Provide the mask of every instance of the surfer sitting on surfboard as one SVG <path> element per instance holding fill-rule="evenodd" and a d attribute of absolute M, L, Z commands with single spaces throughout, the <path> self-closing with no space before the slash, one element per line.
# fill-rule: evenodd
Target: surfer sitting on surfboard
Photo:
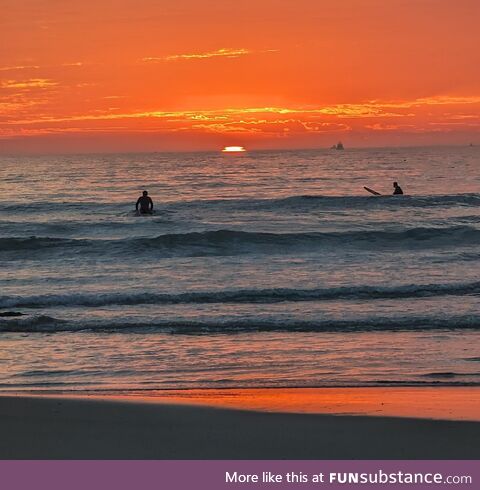
<path fill-rule="evenodd" d="M 394 190 L 393 195 L 403 195 L 403 191 L 400 186 L 399 186 L 397 182 L 393 182 L 393 184 Z"/>
<path fill-rule="evenodd" d="M 403 195 L 403 191 L 396 181 L 393 184 L 394 190 L 393 195 Z M 364 186 L 364 189 L 370 193 L 376 196 L 380 196 L 382 195 L 378 192 L 368 187 Z"/>
<path fill-rule="evenodd" d="M 148 191 L 144 190 L 142 194 L 138 199 L 136 203 L 136 211 L 138 212 L 140 206 L 140 214 L 152 214 L 153 212 L 153 203 L 152 199 L 148 196 Z"/>

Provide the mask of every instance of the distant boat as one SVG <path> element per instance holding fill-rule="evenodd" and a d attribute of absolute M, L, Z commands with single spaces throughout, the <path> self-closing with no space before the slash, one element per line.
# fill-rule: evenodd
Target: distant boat
<path fill-rule="evenodd" d="M 331 149 L 340 150 L 344 150 L 344 147 L 342 143 L 340 142 L 338 142 L 338 144 L 332 146 Z"/>

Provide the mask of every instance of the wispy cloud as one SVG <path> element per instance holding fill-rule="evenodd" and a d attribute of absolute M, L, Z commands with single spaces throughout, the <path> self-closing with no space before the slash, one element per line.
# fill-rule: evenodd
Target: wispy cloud
<path fill-rule="evenodd" d="M 413 124 L 397 124 L 379 123 L 375 123 L 373 124 L 369 124 L 365 125 L 365 128 L 375 131 L 390 131 L 407 130 L 411 130 L 415 129 L 415 125 Z"/>
<path fill-rule="evenodd" d="M 69 63 L 64 63 L 60 66 L 67 67 L 79 67 L 84 66 L 84 63 L 82 62 L 67 62 Z"/>
<path fill-rule="evenodd" d="M 11 115 L 17 112 L 17 117 L 20 112 L 38 105 L 42 102 L 41 101 L 31 100 L 12 99 L 11 101 L 5 100 L 0 100 L 0 116 L 5 115 Z"/>
<path fill-rule="evenodd" d="M 0 87 L 8 89 L 19 89 L 42 88 L 46 88 L 58 85 L 58 83 L 50 79 L 36 78 L 35 79 L 21 80 L 5 80 L 0 83 Z"/>
<path fill-rule="evenodd" d="M 440 95 L 437 96 L 422 98 L 415 100 L 416 104 L 421 105 L 455 105 L 472 104 L 476 104 L 480 103 L 480 96 L 458 96 Z"/>
<path fill-rule="evenodd" d="M 123 99 L 128 97 L 125 95 L 106 95 L 108 96 L 104 96 L 103 99 L 112 99 L 114 100 L 119 99 Z"/>
<path fill-rule="evenodd" d="M 142 62 L 152 63 L 187 60 L 198 60 L 222 57 L 227 58 L 237 58 L 258 53 L 276 52 L 279 50 L 272 49 L 256 51 L 244 48 L 233 49 L 229 48 L 222 48 L 214 51 L 195 53 L 191 53 L 177 54 L 160 57 L 146 57 L 142 58 Z"/>
<path fill-rule="evenodd" d="M 0 67 L 0 72 L 13 71 L 17 71 L 29 69 L 38 69 L 42 68 L 38 65 L 16 65 L 12 66 L 8 66 Z"/>
<path fill-rule="evenodd" d="M 276 106 L 211 109 L 204 110 L 142 111 L 123 111 L 116 107 L 93 110 L 87 113 L 71 114 L 50 114 L 44 105 L 41 113 L 29 114 L 27 108 L 21 106 L 23 100 L 4 100 L 7 104 L 19 104 L 19 111 L 16 117 L 0 122 L 0 133 L 11 135 L 20 134 L 34 134 L 43 131 L 58 134 L 80 128 L 85 132 L 93 126 L 99 131 L 105 130 L 123 132 L 188 132 L 228 134 L 236 133 L 263 136 L 286 137 L 297 134 L 334 133 L 361 130 L 373 131 L 428 132 L 439 126 L 452 131 L 478 127 L 479 121 L 471 116 L 478 114 L 479 96 L 435 96 L 426 98 L 394 101 L 366 101 L 362 103 L 333 105 L 314 107 Z M 105 96 L 106 100 L 122 96 L 113 94 Z"/>
<path fill-rule="evenodd" d="M 86 64 L 83 62 L 78 61 L 76 62 L 67 62 L 57 65 L 42 65 L 44 66 L 38 65 L 13 65 L 0 67 L 0 72 L 2 72 L 28 70 L 49 69 L 61 67 L 81 67 Z"/>
<path fill-rule="evenodd" d="M 95 113 L 57 117 L 48 117 L 26 121 L 16 121 L 18 123 L 60 122 L 86 120 L 145 119 L 180 119 L 205 122 L 222 120 L 227 121 L 238 118 L 254 121 L 282 117 L 299 119 L 303 120 L 321 118 L 341 118 L 350 119 L 363 118 L 367 119 L 401 117 L 415 117 L 415 113 L 411 112 L 410 109 L 422 106 L 446 105 L 448 99 L 453 106 L 464 106 L 480 104 L 480 97 L 476 96 L 449 97 L 443 96 L 395 102 L 367 101 L 361 104 L 341 104 L 319 107 L 280 107 L 276 106 L 233 108 L 210 110 L 156 111 L 157 110 L 148 111 L 121 113 L 114 113 L 106 112 L 101 114 Z M 26 82 L 16 82 L 10 86 L 38 86 L 42 86 L 45 80 L 30 80 Z M 104 98 L 115 98 L 123 96 L 111 95 Z M 392 112 L 392 108 L 400 109 L 398 112 Z"/>

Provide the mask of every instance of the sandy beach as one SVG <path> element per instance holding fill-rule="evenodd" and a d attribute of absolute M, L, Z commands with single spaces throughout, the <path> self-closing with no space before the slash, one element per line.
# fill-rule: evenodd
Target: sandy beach
<path fill-rule="evenodd" d="M 189 402 L 184 395 L 182 401 L 172 396 L 161 399 L 123 399 L 23 396 L 0 396 L 0 458 L 5 459 L 476 459 L 480 457 L 480 422 L 399 417 L 371 416 L 371 409 L 364 403 L 351 410 L 358 415 L 333 415 L 333 397 L 324 403 L 332 408 L 320 414 L 299 412 L 285 413 L 219 407 L 223 404 L 198 404 L 198 400 Z M 296 402 L 298 407 L 303 396 L 312 411 L 311 398 L 299 391 Z M 364 399 L 373 396 L 358 389 L 357 393 Z M 380 389 L 377 395 L 384 397 L 388 390 Z M 449 397 L 444 395 L 444 406 L 449 404 Z M 474 394 L 474 404 L 478 399 L 478 390 Z M 252 399 L 251 389 L 245 400 Z"/>

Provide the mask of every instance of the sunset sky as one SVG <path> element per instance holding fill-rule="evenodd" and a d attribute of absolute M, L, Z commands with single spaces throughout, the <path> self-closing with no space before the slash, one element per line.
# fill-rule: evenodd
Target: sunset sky
<path fill-rule="evenodd" d="M 480 143 L 480 1 L 474 0 L 213 0 L 0 0 L 0 153 L 183 150 L 215 150 L 227 145 L 242 145 L 248 149 L 328 147 L 340 140 L 347 146 L 365 146 Z"/>

